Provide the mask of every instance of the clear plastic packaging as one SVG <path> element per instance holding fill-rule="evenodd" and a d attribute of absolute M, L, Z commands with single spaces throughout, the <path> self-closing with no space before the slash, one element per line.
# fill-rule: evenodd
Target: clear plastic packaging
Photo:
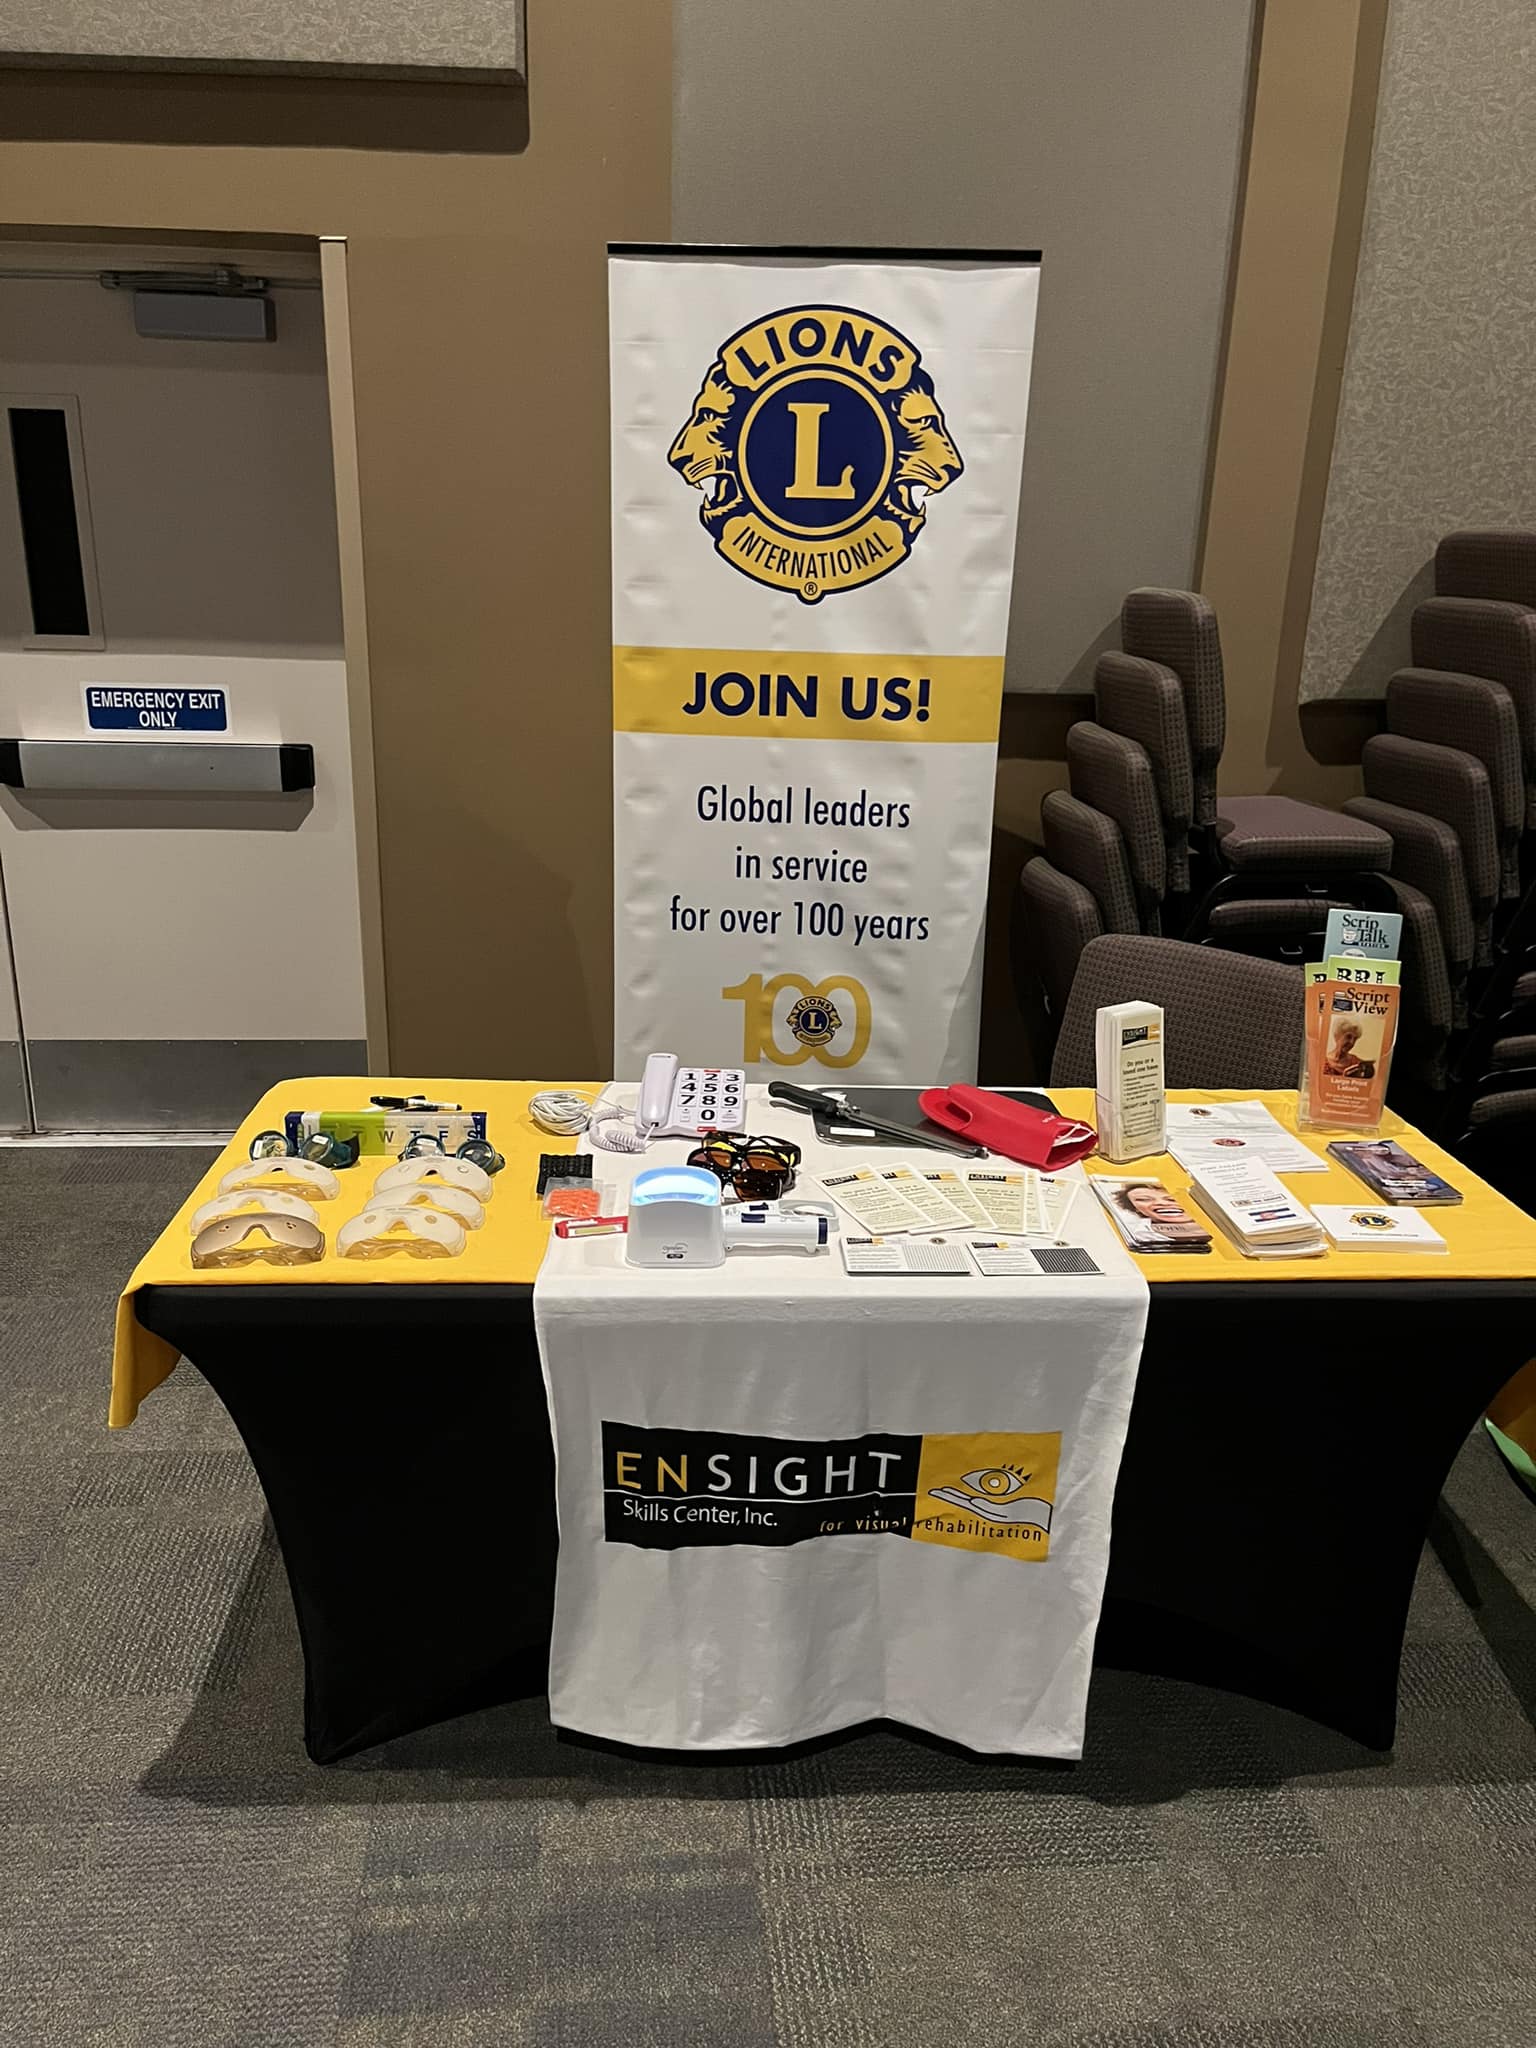
<path fill-rule="evenodd" d="M 210 1222 L 241 1213 L 266 1213 L 292 1216 L 319 1226 L 320 1219 L 310 1202 L 298 1196 L 275 1191 L 236 1190 L 230 1193 L 218 1195 L 203 1203 L 190 1218 L 190 1229 L 194 1235 Z"/>
<path fill-rule="evenodd" d="M 275 1156 L 248 1161 L 233 1168 L 222 1177 L 218 1190 L 221 1195 L 243 1190 L 263 1194 L 274 1192 L 296 1195 L 311 1202 L 335 1200 L 340 1193 L 340 1183 L 335 1172 L 326 1166 L 302 1158 Z"/>
<path fill-rule="evenodd" d="M 493 1180 L 483 1169 L 469 1161 L 446 1156 L 425 1155 L 396 1163 L 379 1174 L 374 1186 L 375 1196 L 387 1196 L 399 1191 L 408 1191 L 419 1185 L 452 1186 L 470 1194 L 483 1204 L 490 1202 L 493 1191 Z"/>
<path fill-rule="evenodd" d="M 549 1219 L 584 1220 L 612 1214 L 610 1206 L 614 1196 L 609 1184 L 585 1177 L 571 1176 L 556 1176 L 547 1181 L 542 1203 L 542 1214 Z"/>
<path fill-rule="evenodd" d="M 398 1157 L 412 1137 L 434 1136 L 442 1150 L 451 1154 L 466 1142 L 487 1136 L 486 1111 L 389 1108 L 372 1105 L 352 1110 L 292 1110 L 285 1115 L 283 1132 L 290 1152 L 302 1153 L 306 1139 L 325 1134 L 356 1146 L 362 1158 L 384 1160 Z"/>
<path fill-rule="evenodd" d="M 449 1112 L 433 1113 L 407 1111 L 388 1113 L 383 1124 L 382 1135 L 384 1150 L 398 1155 L 413 1138 L 434 1139 L 446 1155 L 456 1154 L 460 1146 L 483 1134 L 485 1120 L 483 1114 L 477 1120 L 473 1112 Z"/>
<path fill-rule="evenodd" d="M 439 1183 L 423 1182 L 409 1188 L 398 1189 L 370 1198 L 369 1207 L 385 1207 L 395 1209 L 433 1209 L 454 1217 L 468 1230 L 477 1230 L 483 1226 L 486 1217 L 483 1205 L 468 1190 Z"/>
<path fill-rule="evenodd" d="M 431 1207 L 395 1208 L 380 1204 L 370 1206 L 342 1226 L 336 1241 L 338 1256 L 355 1259 L 379 1259 L 394 1256 L 434 1259 L 459 1256 L 467 1244 L 464 1225 L 455 1217 Z"/>
<path fill-rule="evenodd" d="M 1164 1075 L 1164 1011 L 1158 1006 L 1141 1000 L 1103 1006 L 1096 1013 L 1096 1117 L 1101 1155 L 1112 1162 L 1128 1162 L 1163 1153 L 1166 1147 L 1166 1093 Z"/>

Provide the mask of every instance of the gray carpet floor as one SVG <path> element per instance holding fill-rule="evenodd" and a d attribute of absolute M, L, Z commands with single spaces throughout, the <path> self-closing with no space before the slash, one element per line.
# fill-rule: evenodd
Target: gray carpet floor
<path fill-rule="evenodd" d="M 1102 1672 L 1092 1690 L 1088 1759 L 1074 1770 L 970 1760 L 894 1735 L 867 1736 L 797 1761 L 708 1769 L 625 1762 L 554 1740 L 537 1702 L 485 1713 L 321 1773 L 299 1742 L 301 1663 L 285 1584 L 250 1468 L 221 1407 L 186 1365 L 120 1436 L 104 1429 L 113 1294 L 199 1167 L 201 1154 L 147 1149 L 0 1153 L 0 2044 L 53 2048 L 961 2048 L 1530 2048 L 1536 2036 L 1536 1516 L 1476 1436 L 1458 1461 L 1421 1572 L 1403 1678 L 1400 1746 L 1385 1760 L 1290 1715 L 1196 1688 Z"/>

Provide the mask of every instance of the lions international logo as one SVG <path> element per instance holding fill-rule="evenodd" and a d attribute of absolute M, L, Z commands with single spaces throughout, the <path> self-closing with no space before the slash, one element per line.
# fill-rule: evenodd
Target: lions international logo
<path fill-rule="evenodd" d="M 873 581 L 901 565 L 926 522 L 928 501 L 962 474 L 964 466 L 916 347 L 893 327 L 851 308 L 805 305 L 782 309 L 744 328 L 726 341 L 706 373 L 691 415 L 669 449 L 668 462 L 701 495 L 700 520 L 719 554 L 739 572 L 771 588 L 791 590 L 805 603 Z"/>
<path fill-rule="evenodd" d="M 829 997 L 818 994 L 802 996 L 788 1013 L 787 1023 L 793 1036 L 800 1045 L 810 1046 L 829 1044 L 843 1024 L 839 1014 Z"/>

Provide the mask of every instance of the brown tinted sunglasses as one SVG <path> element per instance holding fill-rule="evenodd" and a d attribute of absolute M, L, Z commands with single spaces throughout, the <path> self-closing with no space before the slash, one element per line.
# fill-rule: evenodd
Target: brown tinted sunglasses
<path fill-rule="evenodd" d="M 256 1263 L 288 1265 L 316 1261 L 324 1255 L 324 1233 L 315 1223 L 292 1215 L 257 1211 L 216 1219 L 204 1225 L 191 1242 L 191 1261 L 195 1268 L 235 1268 Z"/>
<path fill-rule="evenodd" d="M 739 1137 L 717 1134 L 688 1154 L 687 1164 L 714 1172 L 724 1185 L 731 1186 L 740 1200 L 777 1200 L 792 1184 L 802 1153 L 798 1143 L 775 1137 Z"/>

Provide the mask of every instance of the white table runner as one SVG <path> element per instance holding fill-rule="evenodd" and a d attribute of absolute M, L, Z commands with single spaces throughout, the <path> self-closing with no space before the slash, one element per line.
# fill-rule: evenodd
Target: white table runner
<path fill-rule="evenodd" d="M 887 1717 L 986 1751 L 1078 1757 L 1092 1650 L 1107 1562 L 1110 1510 L 1147 1314 L 1147 1286 L 1086 1192 L 1076 1202 L 1069 1229 L 1103 1268 L 1102 1277 L 849 1277 L 838 1254 L 733 1254 L 719 1269 L 646 1271 L 625 1265 L 622 1237 L 553 1242 L 535 1286 L 535 1317 L 555 1437 L 560 1538 L 550 1710 L 556 1725 L 631 1744 L 703 1749 L 785 1744 Z M 863 1155 L 816 1143 L 809 1119 L 769 1106 L 755 1087 L 748 1128 L 795 1136 L 807 1150 L 802 1176 Z M 626 1185 L 636 1169 L 681 1160 L 688 1147 L 673 1140 L 638 1158 L 599 1157 L 597 1175 Z M 915 1148 L 870 1156 L 935 1161 Z"/>

